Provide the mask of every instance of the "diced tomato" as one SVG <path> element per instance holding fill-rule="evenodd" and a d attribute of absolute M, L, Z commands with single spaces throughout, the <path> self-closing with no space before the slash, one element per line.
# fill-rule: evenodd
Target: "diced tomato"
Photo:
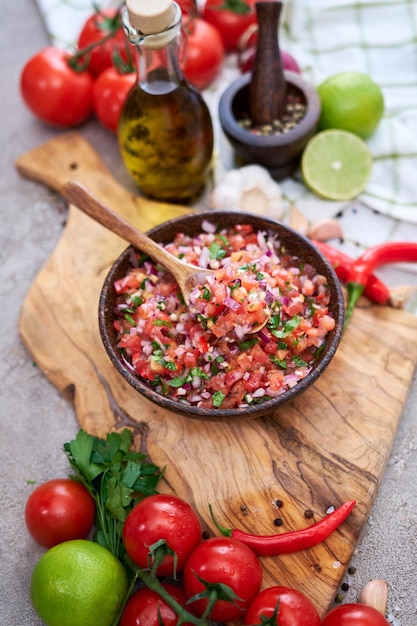
<path fill-rule="evenodd" d="M 114 282 L 114 287 L 117 294 L 127 293 L 133 291 L 131 290 L 136 290 L 140 287 L 141 281 L 136 277 L 132 274 L 128 274 L 128 275 Z"/>
<path fill-rule="evenodd" d="M 141 338 L 137 335 L 125 334 L 120 338 L 119 346 L 128 350 L 133 353 L 134 352 L 139 352 L 141 347 Z"/>
<path fill-rule="evenodd" d="M 192 368 L 197 366 L 199 355 L 200 357 L 200 351 L 196 349 L 192 350 L 188 350 L 184 355 L 184 366 L 188 368 Z"/>
<path fill-rule="evenodd" d="M 157 373 L 152 368 L 150 363 L 145 362 L 140 359 L 139 355 L 135 355 L 138 360 L 134 363 L 135 359 L 132 359 L 132 364 L 133 364 L 138 375 L 147 380 L 153 381 L 157 378 Z"/>
<path fill-rule="evenodd" d="M 245 389 L 250 393 L 255 391 L 261 387 L 262 374 L 259 372 L 252 372 L 249 377 L 249 378 L 245 380 Z"/>
<path fill-rule="evenodd" d="M 250 350 L 249 353 L 252 358 L 259 363 L 267 367 L 271 367 L 271 361 L 269 357 L 262 348 L 259 344 L 255 344 Z"/>

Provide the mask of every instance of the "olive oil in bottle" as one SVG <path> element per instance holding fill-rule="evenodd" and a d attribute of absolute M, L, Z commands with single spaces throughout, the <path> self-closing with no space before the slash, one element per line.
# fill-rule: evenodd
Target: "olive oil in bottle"
<path fill-rule="evenodd" d="M 130 42 L 135 46 L 137 61 L 137 82 L 129 92 L 121 114 L 118 131 L 119 144 L 124 164 L 144 195 L 161 201 L 180 202 L 193 201 L 201 194 L 211 173 L 213 146 L 213 128 L 209 110 L 201 94 L 190 85 L 184 77 L 180 65 L 182 51 L 181 8 L 171 0 L 127 0 L 123 18 L 124 27 Z"/>

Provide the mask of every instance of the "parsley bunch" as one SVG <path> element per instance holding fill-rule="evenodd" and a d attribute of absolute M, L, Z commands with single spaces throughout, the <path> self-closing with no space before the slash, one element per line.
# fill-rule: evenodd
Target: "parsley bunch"
<path fill-rule="evenodd" d="M 74 440 L 64 444 L 63 448 L 77 477 L 85 486 L 95 501 L 96 507 L 96 531 L 94 540 L 108 549 L 123 562 L 125 552 L 122 540 L 122 533 L 124 521 L 131 510 L 139 500 L 146 496 L 157 493 L 156 487 L 162 474 L 158 467 L 146 461 L 145 455 L 131 450 L 132 432 L 125 428 L 120 434 L 113 432 L 108 434 L 105 440 L 91 435 L 81 429 Z"/>

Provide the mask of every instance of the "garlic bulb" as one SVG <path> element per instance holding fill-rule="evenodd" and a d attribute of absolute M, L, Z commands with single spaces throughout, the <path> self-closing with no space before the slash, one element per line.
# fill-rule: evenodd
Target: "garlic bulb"
<path fill-rule="evenodd" d="M 283 203 L 281 189 L 278 183 L 272 178 L 267 170 L 258 165 L 248 165 L 237 169 L 229 170 L 218 185 L 214 189 L 210 198 L 211 208 L 221 210 L 240 211 L 273 217 L 278 220 L 283 214 Z"/>

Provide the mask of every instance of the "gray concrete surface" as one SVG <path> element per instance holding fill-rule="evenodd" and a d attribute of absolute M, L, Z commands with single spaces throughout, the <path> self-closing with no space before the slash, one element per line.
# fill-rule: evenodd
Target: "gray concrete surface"
<path fill-rule="evenodd" d="M 61 445 L 76 434 L 78 427 L 72 407 L 62 398 L 31 361 L 19 338 L 17 324 L 20 308 L 30 284 L 56 244 L 66 219 L 66 208 L 61 199 L 43 186 L 21 178 L 15 170 L 14 161 L 19 155 L 53 137 L 56 132 L 37 122 L 25 108 L 20 98 L 18 85 L 20 69 L 30 56 L 47 44 L 47 37 L 33 1 L 25 0 L 3 0 L 0 27 L 0 83 L 1 87 L 0 106 L 0 333 L 1 356 L 0 367 L 0 459 L 1 477 L 0 522 L 0 625 L 5 626 L 37 626 L 41 624 L 31 607 L 29 589 L 31 571 L 43 550 L 35 545 L 26 532 L 23 515 L 26 499 L 32 488 L 28 481 L 41 482 L 67 473 L 68 467 Z M 416 380 L 410 393 L 389 462 L 368 522 L 352 562 L 357 572 L 345 580 L 350 585 L 344 600 L 356 600 L 360 589 L 369 579 L 382 578 L 389 582 L 389 620 L 396 626 L 417 626 L 417 384 Z M 121 163 L 114 137 L 91 121 L 80 130 L 100 153 L 122 183 L 129 184 Z"/>

